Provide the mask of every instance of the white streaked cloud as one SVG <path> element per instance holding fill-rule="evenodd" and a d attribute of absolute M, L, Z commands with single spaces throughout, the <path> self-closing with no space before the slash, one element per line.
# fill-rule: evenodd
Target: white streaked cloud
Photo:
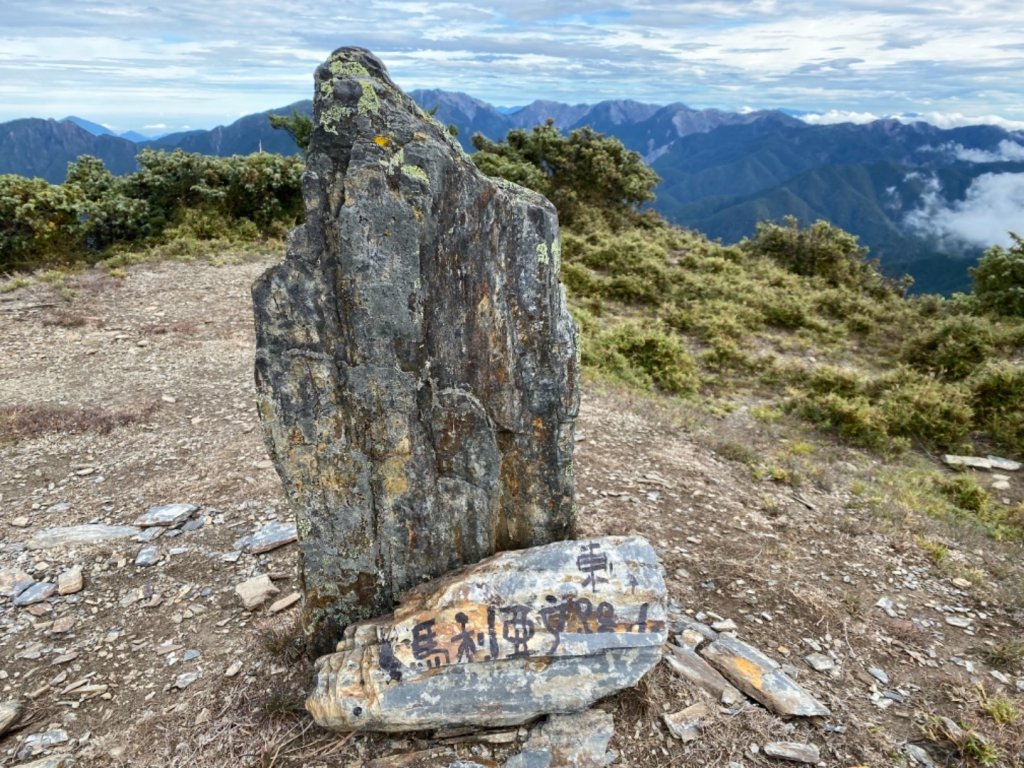
<path fill-rule="evenodd" d="M 0 8 L 0 121 L 29 115 L 61 117 L 70 113 L 130 126 L 184 120 L 206 126 L 310 96 L 313 67 L 339 45 L 363 45 L 379 55 L 403 88 L 434 87 L 464 91 L 494 103 L 513 104 L 544 97 L 574 103 L 626 97 L 661 103 L 682 101 L 697 107 L 803 109 L 827 115 L 914 115 L 932 122 L 976 115 L 1024 127 L 1024 99 L 1018 74 L 1024 70 L 1024 9 L 1018 1 L 982 0 L 968 4 L 938 4 L 916 0 L 895 5 L 877 0 L 699 0 L 683 3 L 660 0 L 564 0 L 519 0 L 515 4 L 477 1 L 373 0 L 356 4 L 298 0 L 285 4 L 254 0 L 200 4 L 168 0 L 156 6 L 119 0 L 8 0 Z"/>
<path fill-rule="evenodd" d="M 969 187 L 963 200 L 948 201 L 943 197 L 941 183 L 934 176 L 927 180 L 919 207 L 907 215 L 903 223 L 916 234 L 934 237 L 946 248 L 952 251 L 963 244 L 985 247 L 993 245 L 1012 246 L 1009 231 L 1024 232 L 1024 173 L 986 173 L 976 178 Z"/>

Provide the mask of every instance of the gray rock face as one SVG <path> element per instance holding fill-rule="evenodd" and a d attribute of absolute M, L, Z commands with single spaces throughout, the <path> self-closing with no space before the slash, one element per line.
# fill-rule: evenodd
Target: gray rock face
<path fill-rule="evenodd" d="M 335 642 L 340 625 L 391 610 L 398 595 L 411 586 L 492 553 L 567 538 L 574 529 L 572 450 L 579 391 L 574 328 L 558 279 L 560 248 L 555 208 L 536 193 L 481 175 L 448 132 L 394 85 L 380 61 L 362 49 L 338 49 L 316 72 L 313 132 L 303 179 L 306 223 L 292 232 L 285 261 L 264 274 L 253 287 L 257 339 L 256 374 L 258 405 L 268 449 L 293 505 L 300 539 L 306 627 Z"/>
<path fill-rule="evenodd" d="M 349 626 L 337 652 L 317 660 L 317 683 L 305 706 L 321 725 L 342 730 L 402 731 L 466 725 L 495 726 L 518 725 L 542 714 L 578 712 L 600 698 L 635 684 L 659 659 L 666 636 L 665 589 L 661 568 L 649 543 L 637 537 L 608 537 L 594 540 L 561 542 L 521 551 L 502 553 L 447 577 L 411 590 L 394 615 Z"/>

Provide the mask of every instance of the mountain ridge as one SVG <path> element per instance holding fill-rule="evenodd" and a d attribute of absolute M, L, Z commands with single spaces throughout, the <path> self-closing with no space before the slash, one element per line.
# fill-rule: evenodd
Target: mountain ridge
<path fill-rule="evenodd" d="M 955 232 L 926 231 L 928 204 L 941 213 L 966 205 L 987 173 L 1012 181 L 1024 172 L 1024 132 L 983 125 L 944 129 L 924 122 L 908 123 L 889 118 L 868 123 L 810 124 L 780 110 L 737 112 L 693 108 L 681 103 L 658 105 L 626 99 L 572 105 L 543 99 L 506 112 L 468 94 L 434 89 L 412 90 L 409 95 L 444 124 L 454 125 L 463 148 L 472 151 L 472 136 L 478 132 L 500 141 L 513 129 L 526 130 L 549 119 L 564 133 L 585 126 L 621 140 L 626 147 L 639 153 L 662 178 L 652 207 L 674 224 L 690 227 L 730 243 L 752 235 L 758 220 L 794 215 L 806 223 L 821 217 L 859 236 L 889 272 L 910 271 L 920 290 L 949 292 L 967 287 L 967 268 L 982 251 L 981 245 L 956 245 Z M 305 100 L 245 117 L 209 130 L 183 131 L 137 142 L 118 136 L 100 124 L 74 116 L 63 121 L 27 119 L 0 124 L 0 172 L 41 177 L 56 184 L 63 180 L 67 164 L 83 153 L 98 157 L 115 173 L 131 172 L 140 149 L 182 150 L 213 155 L 248 154 L 259 150 L 292 155 L 299 151 L 288 134 L 270 127 L 268 115 L 311 114 L 313 102 Z M 1004 229 L 1024 229 L 1014 218 Z"/>

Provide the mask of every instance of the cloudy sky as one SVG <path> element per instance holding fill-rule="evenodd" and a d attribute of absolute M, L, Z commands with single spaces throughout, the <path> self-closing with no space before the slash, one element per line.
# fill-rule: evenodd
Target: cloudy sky
<path fill-rule="evenodd" d="M 404 88 L 433 87 L 462 91 L 499 105 L 523 104 L 537 98 L 590 103 L 609 98 L 630 98 L 657 103 L 680 101 L 694 107 L 802 109 L 825 113 L 823 120 L 914 112 L 951 125 L 972 117 L 1024 127 L 1024 6 L 1020 0 L 903 0 L 741 0 L 674 1 L 520 0 L 510 4 L 481 1 L 370 0 L 363 3 L 259 0 L 146 4 L 120 0 L 5 0 L 0 8 L 0 121 L 29 116 L 58 118 L 73 114 L 124 129 L 172 130 L 229 123 L 237 117 L 311 97 L 313 68 L 338 46 L 364 45 L 384 60 L 397 83 Z"/>

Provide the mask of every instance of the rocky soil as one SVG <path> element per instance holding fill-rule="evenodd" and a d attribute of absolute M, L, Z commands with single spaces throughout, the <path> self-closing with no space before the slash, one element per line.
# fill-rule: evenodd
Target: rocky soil
<path fill-rule="evenodd" d="M 312 672 L 297 643 L 295 553 L 281 487 L 263 446 L 253 404 L 253 333 L 249 285 L 271 262 L 264 258 L 228 266 L 167 263 L 133 266 L 124 280 L 89 271 L 60 286 L 38 282 L 0 297 L 0 765 L 221 765 L 394 766 L 405 764 L 448 765 L 457 757 L 493 766 L 541 737 L 525 728 L 479 733 L 417 733 L 404 738 L 323 733 L 300 710 Z M 598 703 L 615 723 L 610 746 L 623 766 L 785 765 L 787 748 L 827 766 L 968 765 L 990 753 L 995 766 L 1020 764 L 1022 725 L 991 713 L 1024 710 L 1024 603 L 1021 549 L 862 500 L 877 478 L 891 469 L 879 460 L 753 417 L 748 406 L 716 418 L 706 405 L 655 399 L 586 386 L 577 442 L 578 496 L 583 534 L 642 534 L 653 543 L 665 568 L 674 615 L 712 624 L 760 648 L 832 711 L 829 718 L 785 720 L 751 701 L 723 707 L 711 701 L 692 741 L 675 738 L 663 718 L 705 699 L 663 662 L 635 688 Z M 814 452 L 796 451 L 807 479 L 800 484 L 755 470 L 761 457 L 812 440 Z M 1017 504 L 1024 473 L 1006 472 L 999 494 Z M 88 526 L 91 542 L 54 529 Z M 165 505 L 182 505 L 148 518 L 144 514 Z"/>

